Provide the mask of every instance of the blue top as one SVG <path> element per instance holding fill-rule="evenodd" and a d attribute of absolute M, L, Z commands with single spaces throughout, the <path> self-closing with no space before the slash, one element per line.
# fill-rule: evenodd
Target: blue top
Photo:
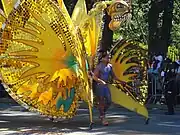
<path fill-rule="evenodd" d="M 106 82 L 108 82 L 110 77 L 111 76 L 113 72 L 112 71 L 112 65 L 110 64 L 105 65 L 104 63 L 100 63 L 97 68 L 99 69 L 99 74 L 98 78 Z M 99 83 L 97 83 L 96 88 L 96 96 L 99 96 L 106 97 L 109 103 L 111 102 L 111 94 L 109 90 L 108 85 L 104 85 Z"/>
<path fill-rule="evenodd" d="M 111 76 L 112 70 L 112 65 L 110 64 L 104 65 L 106 64 L 101 63 L 97 66 L 99 66 L 99 72 L 100 70 L 99 74 L 99 78 L 104 81 L 107 82 L 108 81 L 110 76 Z"/>

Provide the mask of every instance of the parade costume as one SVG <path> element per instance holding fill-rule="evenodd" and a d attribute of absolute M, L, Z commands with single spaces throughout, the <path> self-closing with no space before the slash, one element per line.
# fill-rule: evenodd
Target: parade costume
<path fill-rule="evenodd" d="M 129 5 L 125 2 L 120 0 L 114 1 L 107 1 L 97 2 L 87 15 L 87 13 L 84 0 L 78 0 L 71 18 L 70 17 L 62 0 L 54 1 L 56 0 L 17 0 L 9 0 L 10 4 L 6 0 L 2 0 L 4 6 L 5 16 L 1 15 L 0 17 L 2 29 L 1 30 L 1 44 L 0 51 L 1 73 L 6 89 L 13 98 L 20 104 L 30 110 L 38 112 L 49 117 L 58 118 L 70 118 L 74 116 L 79 105 L 79 100 L 82 100 L 88 103 L 90 116 L 90 120 L 92 123 L 92 110 L 93 104 L 92 83 L 92 79 L 89 78 L 88 72 L 92 67 L 97 65 L 98 57 L 99 41 L 101 40 L 104 10 L 107 10 L 112 19 L 109 26 L 113 31 L 120 26 L 121 22 L 125 20 L 129 13 Z M 119 42 L 111 51 L 113 55 L 111 60 L 115 73 L 117 77 L 128 83 L 132 83 L 137 73 L 126 72 L 132 67 L 138 66 L 137 62 L 132 60 L 142 55 L 140 48 L 131 41 L 126 42 Z M 129 100 L 132 104 L 123 106 L 148 118 L 148 113 L 142 102 L 140 103 L 132 94 L 129 96 L 125 94 L 122 98 Z M 116 95 L 129 92 L 128 89 L 132 89 L 130 84 L 123 88 L 120 84 Z M 125 104 L 123 102 L 111 99 L 121 105 Z M 144 89 L 145 82 L 141 84 L 140 89 Z M 109 86 L 111 93 L 115 86 Z M 130 46 L 136 46 L 135 48 L 127 48 Z M 131 105 L 136 104 L 135 107 Z M 14 1 L 16 1 L 14 6 Z"/>
<path fill-rule="evenodd" d="M 111 103 L 111 95 L 110 91 L 108 87 L 108 85 L 104 84 L 102 84 L 97 81 L 96 84 L 95 90 L 97 98 L 98 104 L 98 108 L 100 115 L 101 120 L 103 125 L 108 125 L 106 124 L 108 123 L 103 121 L 105 117 L 105 114 L 108 108 L 110 107 Z M 100 62 L 97 66 L 95 70 L 95 73 L 98 73 L 98 76 L 95 77 L 99 78 L 97 80 L 99 79 L 107 83 L 109 82 L 110 76 L 112 76 L 112 65 L 107 63 L 107 65 L 102 62 Z"/>

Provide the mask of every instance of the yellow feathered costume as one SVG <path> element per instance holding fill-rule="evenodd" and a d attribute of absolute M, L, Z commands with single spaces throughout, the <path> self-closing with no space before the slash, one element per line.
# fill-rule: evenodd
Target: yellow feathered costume
<path fill-rule="evenodd" d="M 71 18 L 62 0 L 55 1 L 53 0 L 10 0 L 7 2 L 6 0 L 2 0 L 4 8 L 4 15 L 2 11 L 0 19 L 2 27 L 1 32 L 1 46 L 0 51 L 1 75 L 9 93 L 17 102 L 31 110 L 37 111 L 44 115 L 51 117 L 63 117 L 70 118 L 74 116 L 78 107 L 78 101 L 82 100 L 88 103 L 90 115 L 90 120 L 92 123 L 92 113 L 93 99 L 91 79 L 88 74 L 88 72 L 97 61 L 97 52 L 102 32 L 103 18 L 104 10 L 108 10 L 108 14 L 111 16 L 112 20 L 109 26 L 112 30 L 117 29 L 122 21 L 126 20 L 126 16 L 129 12 L 129 5 L 125 2 L 121 0 L 113 1 L 104 1 L 96 3 L 94 7 L 87 13 L 85 4 L 85 0 L 78 0 Z M 115 60 L 122 51 L 122 46 L 115 54 L 112 60 L 115 72 L 120 79 L 126 81 L 127 83 L 132 81 L 133 74 L 124 75 L 123 73 L 132 66 L 137 66 L 133 63 L 129 64 L 127 63 L 130 58 L 120 63 Z M 141 115 L 148 117 L 147 111 Z M 125 98 L 133 98 L 126 95 Z M 135 102 L 139 105 L 135 100 L 131 102 Z M 116 103 L 120 104 L 119 101 Z"/>

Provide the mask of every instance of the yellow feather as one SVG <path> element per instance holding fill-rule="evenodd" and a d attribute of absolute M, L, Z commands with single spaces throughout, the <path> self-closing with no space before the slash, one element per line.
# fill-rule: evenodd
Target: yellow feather
<path fill-rule="evenodd" d="M 31 94 L 27 97 L 31 97 L 29 98 L 33 99 L 39 96 L 39 94 L 37 92 L 37 87 L 39 86 L 38 82 L 37 84 L 33 84 L 30 88 L 31 88 Z"/>
<path fill-rule="evenodd" d="M 13 10 L 14 6 L 18 0 L 1 0 L 5 14 L 6 17 L 9 15 L 12 10 Z"/>
<path fill-rule="evenodd" d="M 2 28 L 2 24 L 5 22 L 6 18 L 4 13 L 0 8 L 0 28 Z"/>
<path fill-rule="evenodd" d="M 49 89 L 49 90 L 42 93 L 39 97 L 38 102 L 41 102 L 42 101 L 44 105 L 47 105 L 50 100 L 52 99 L 52 95 L 53 91 L 52 87 L 50 88 Z"/>
<path fill-rule="evenodd" d="M 63 1 L 64 0 L 57 0 L 58 3 L 62 11 L 64 12 L 65 16 L 68 16 L 70 18 L 69 14 L 65 5 Z"/>
<path fill-rule="evenodd" d="M 73 11 L 72 18 L 71 16 L 74 25 L 76 26 L 80 26 L 81 23 L 85 20 L 87 16 L 87 12 L 85 0 L 78 0 L 78 1 Z"/>

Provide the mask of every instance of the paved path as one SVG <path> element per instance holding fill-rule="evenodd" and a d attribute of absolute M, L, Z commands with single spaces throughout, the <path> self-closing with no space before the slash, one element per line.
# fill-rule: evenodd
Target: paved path
<path fill-rule="evenodd" d="M 98 115 L 97 111 L 94 112 L 95 116 L 94 115 L 95 123 L 93 130 L 89 131 L 88 128 L 88 111 L 85 109 L 80 109 L 76 117 L 71 120 L 61 120 L 57 123 L 53 123 L 47 119 L 35 113 L 27 112 L 23 112 L 22 108 L 18 106 L 12 106 L 10 107 L 6 104 L 0 104 L 0 135 L 42 135 L 82 135 L 102 135 L 106 134 L 113 135 L 180 135 L 180 113 L 177 112 L 177 114 L 173 116 L 168 116 L 164 115 L 162 110 L 153 109 L 149 111 L 151 119 L 149 125 L 144 124 L 145 120 L 141 116 L 137 116 L 136 114 L 121 108 L 111 108 L 107 116 L 110 126 L 106 127 L 101 126 L 98 120 Z"/>

